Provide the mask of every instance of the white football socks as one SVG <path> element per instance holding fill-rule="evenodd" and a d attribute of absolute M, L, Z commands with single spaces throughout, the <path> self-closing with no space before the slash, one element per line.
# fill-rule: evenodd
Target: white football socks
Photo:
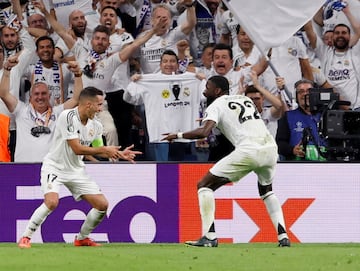
<path fill-rule="evenodd" d="M 282 209 L 279 201 L 275 194 L 271 191 L 261 197 L 263 200 L 272 222 L 278 235 L 278 240 L 280 240 L 284 238 L 288 238 L 288 237 L 286 233 L 287 232 L 279 232 L 279 226 L 285 231 L 285 223 Z"/>
<path fill-rule="evenodd" d="M 52 211 L 46 207 L 45 203 L 42 203 L 34 212 L 31 217 L 25 230 L 22 236 L 25 237 L 31 238 L 34 232 L 36 231 L 46 218 Z"/>
<path fill-rule="evenodd" d="M 208 239 L 212 240 L 216 238 L 216 234 L 214 230 L 215 208 L 215 203 L 214 192 L 212 189 L 205 187 L 198 189 L 198 196 L 200 212 L 202 223 L 202 229 L 203 235 L 205 235 Z"/>
<path fill-rule="evenodd" d="M 94 208 L 92 208 L 87 215 L 87 216 L 80 230 L 80 232 L 77 236 L 77 239 L 80 240 L 87 238 L 92 231 L 103 219 L 106 213 L 106 211 L 100 211 Z"/>

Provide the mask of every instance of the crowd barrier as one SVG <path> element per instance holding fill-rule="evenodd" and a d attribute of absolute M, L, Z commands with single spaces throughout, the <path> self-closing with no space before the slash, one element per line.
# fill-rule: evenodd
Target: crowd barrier
<path fill-rule="evenodd" d="M 108 213 L 104 220 L 91 236 L 98 242 L 176 243 L 201 237 L 201 225 L 197 198 L 196 183 L 212 165 L 191 163 L 177 164 L 158 164 L 140 163 L 136 164 L 118 163 L 109 163 L 93 164 L 86 164 L 88 173 L 96 180 L 109 201 Z M 283 208 L 289 235 L 292 242 L 310 243 L 349 242 L 360 242 L 360 182 L 359 163 L 279 163 L 273 186 Z M 276 242 L 276 235 L 264 205 L 258 195 L 255 175 L 251 173 L 238 183 L 220 188 L 215 194 L 217 208 L 215 225 L 217 234 L 220 242 L 236 243 L 259 242 Z M 40 164 L 11 164 L 0 164 L 0 217 L 1 221 L 0 242 L 16 242 L 21 235 L 33 211 L 41 203 L 43 198 L 39 184 Z M 76 202 L 64 187 L 60 193 L 61 200 L 59 206 L 48 218 L 32 238 L 33 243 L 52 242 L 72 242 L 89 210 L 89 206 L 84 201 Z"/>

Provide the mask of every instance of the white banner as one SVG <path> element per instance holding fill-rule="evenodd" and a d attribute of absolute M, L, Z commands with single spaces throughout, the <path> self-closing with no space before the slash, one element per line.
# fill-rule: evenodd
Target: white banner
<path fill-rule="evenodd" d="M 261 51 L 266 54 L 266 53 L 270 48 L 278 46 L 289 38 L 307 22 L 311 19 L 325 1 L 323 0 L 304 0 L 300 1 L 278 0 L 232 0 L 223 1 L 238 20 L 240 24 L 244 29 L 247 34 Z"/>

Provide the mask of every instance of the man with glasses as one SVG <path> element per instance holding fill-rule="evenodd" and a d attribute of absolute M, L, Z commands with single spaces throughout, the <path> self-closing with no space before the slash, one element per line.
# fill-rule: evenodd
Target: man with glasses
<path fill-rule="evenodd" d="M 304 136 L 311 138 L 309 142 L 306 143 L 313 146 L 326 146 L 324 139 L 319 136 L 317 126 L 321 116 L 321 113 L 313 114 L 310 110 L 308 99 L 309 90 L 314 87 L 314 83 L 312 81 L 305 79 L 301 79 L 295 83 L 296 97 L 296 101 L 298 104 L 298 108 L 294 110 L 288 111 L 283 116 L 278 122 L 278 127 L 276 137 L 276 141 L 278 146 L 278 150 L 282 160 L 301 160 L 308 159 L 306 156 L 306 148 L 304 145 Z"/>

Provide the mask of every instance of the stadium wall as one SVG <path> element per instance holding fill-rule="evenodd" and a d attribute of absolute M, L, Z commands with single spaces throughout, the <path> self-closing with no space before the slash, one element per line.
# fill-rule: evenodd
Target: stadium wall
<path fill-rule="evenodd" d="M 199 238 L 201 234 L 201 225 L 198 208 L 196 184 L 203 174 L 210 168 L 211 164 L 128 164 L 124 163 L 116 164 L 86 164 L 88 173 L 96 180 L 109 201 L 108 215 L 91 236 L 95 240 L 105 242 L 176 243 Z M 282 205 L 291 242 L 316 243 L 360 242 L 360 183 L 359 164 L 351 163 L 304 163 L 300 164 L 286 163 L 279 163 L 273 187 Z M 216 220 L 216 229 L 220 242 L 238 243 L 257 242 L 276 242 L 276 234 L 262 202 L 258 195 L 255 175 L 251 173 L 236 184 L 223 187 L 215 193 L 217 207 Z M 17 242 L 34 209 L 43 201 L 39 183 L 40 164 L 0 164 L 0 217 L 1 221 L 0 242 Z M 58 208 L 52 213 L 33 237 L 33 242 L 72 242 L 80 227 L 89 208 L 84 202 L 76 202 L 64 187 L 60 193 L 61 200 Z"/>

